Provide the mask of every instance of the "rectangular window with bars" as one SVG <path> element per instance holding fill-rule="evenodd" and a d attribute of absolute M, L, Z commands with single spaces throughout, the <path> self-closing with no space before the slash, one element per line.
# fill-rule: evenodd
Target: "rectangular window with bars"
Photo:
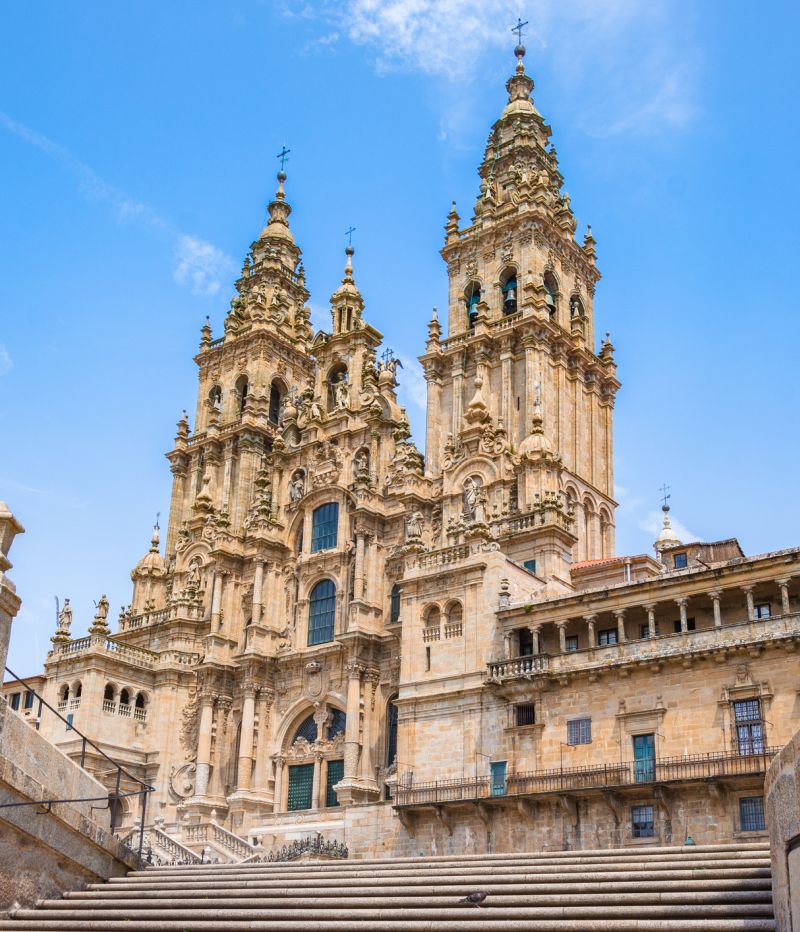
<path fill-rule="evenodd" d="M 654 837 L 654 805 L 638 805 L 631 808 L 631 816 L 632 838 L 649 838 Z"/>
<path fill-rule="evenodd" d="M 515 705 L 515 720 L 518 727 L 535 724 L 535 704 L 531 702 L 527 703 L 523 703 Z"/>
<path fill-rule="evenodd" d="M 326 807 L 330 808 L 339 806 L 340 804 L 333 787 L 343 779 L 344 769 L 344 762 L 341 758 L 337 760 L 329 760 L 327 764 L 326 795 Z"/>
<path fill-rule="evenodd" d="M 314 510 L 312 514 L 312 528 L 311 549 L 312 553 L 327 549 L 332 549 L 337 546 L 338 530 L 338 503 L 333 502 L 322 505 Z"/>
<path fill-rule="evenodd" d="M 762 754 L 765 750 L 764 730 L 760 700 L 754 697 L 753 699 L 739 700 L 733 702 L 733 708 L 737 750 L 740 755 Z"/>
<path fill-rule="evenodd" d="M 740 831 L 765 831 L 764 800 L 763 796 L 757 796 L 755 797 L 743 797 L 739 799 Z"/>
<path fill-rule="evenodd" d="M 592 742 L 591 727 L 591 718 L 584 718 L 568 721 L 567 724 L 567 745 L 589 744 Z"/>
<path fill-rule="evenodd" d="M 302 764 L 289 767 L 287 806 L 288 811 L 308 810 L 312 808 L 312 799 L 314 764 Z"/>

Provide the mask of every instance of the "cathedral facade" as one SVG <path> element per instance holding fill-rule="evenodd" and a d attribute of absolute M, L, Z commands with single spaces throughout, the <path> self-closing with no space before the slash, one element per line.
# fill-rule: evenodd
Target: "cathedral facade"
<path fill-rule="evenodd" d="M 352 856 L 667 843 L 728 841 L 763 833 L 763 774 L 772 755 L 798 729 L 799 549 L 746 558 L 735 539 L 684 545 L 672 531 L 667 510 L 654 555 L 616 556 L 613 485 L 613 412 L 618 383 L 612 343 L 594 336 L 594 297 L 599 274 L 591 229 L 580 242 L 547 124 L 533 103 L 520 45 L 505 107 L 489 134 L 473 218 L 466 226 L 452 206 L 442 251 L 450 283 L 446 322 L 434 310 L 422 359 L 428 392 L 424 458 L 396 398 L 397 364 L 368 320 L 348 246 L 343 278 L 330 299 L 331 331 L 312 331 L 300 248 L 292 235 L 283 170 L 266 226 L 246 256 L 220 338 L 204 326 L 197 359 L 199 383 L 194 417 L 182 416 L 169 458 L 173 488 L 164 551 L 156 528 L 150 549 L 132 571 L 133 597 L 112 631 L 103 597 L 86 636 L 75 637 L 71 606 L 65 605 L 44 670 L 44 696 L 112 757 L 155 788 L 144 815 L 154 847 L 210 845 L 222 857 L 241 859 L 313 832 L 348 845 Z M 118 827 L 131 828 L 142 815 L 132 786 L 110 787 Z M 80 741 L 53 716 L 41 715 L 40 730 L 73 758 L 81 754 Z M 104 761 L 87 754 L 84 765 L 104 780 Z"/>

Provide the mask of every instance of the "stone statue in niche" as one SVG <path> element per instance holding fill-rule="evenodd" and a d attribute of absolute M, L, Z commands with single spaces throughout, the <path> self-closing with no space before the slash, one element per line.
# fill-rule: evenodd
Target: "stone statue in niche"
<path fill-rule="evenodd" d="M 369 479 L 369 455 L 366 450 L 360 450 L 356 455 L 354 459 L 354 471 L 356 479 Z"/>
<path fill-rule="evenodd" d="M 334 387 L 335 404 L 338 409 L 346 409 L 349 405 L 349 385 L 346 380 L 346 376 L 342 373 L 339 378 Z"/>
<path fill-rule="evenodd" d="M 289 490 L 290 500 L 294 502 L 298 501 L 303 497 L 305 489 L 305 477 L 302 471 L 296 471 L 289 484 Z"/>
<path fill-rule="evenodd" d="M 423 515 L 418 511 L 413 511 L 406 516 L 405 530 L 407 540 L 418 540 L 422 534 L 422 525 Z"/>

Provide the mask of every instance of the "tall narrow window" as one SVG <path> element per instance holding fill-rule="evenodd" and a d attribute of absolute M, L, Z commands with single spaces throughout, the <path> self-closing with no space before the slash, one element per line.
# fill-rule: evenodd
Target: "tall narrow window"
<path fill-rule="evenodd" d="M 338 503 L 331 502 L 314 509 L 312 516 L 312 529 L 311 552 L 335 548 L 337 544 L 338 528 Z"/>
<path fill-rule="evenodd" d="M 336 604 L 336 587 L 331 580 L 326 579 L 321 581 L 312 589 L 309 601 L 308 646 L 333 641 Z"/>
<path fill-rule="evenodd" d="M 477 307 L 481 300 L 481 291 L 479 282 L 471 282 L 467 287 L 465 294 L 465 300 L 467 315 L 467 322 L 469 330 L 474 328 L 478 313 Z"/>
<path fill-rule="evenodd" d="M 326 800 L 325 804 L 327 808 L 338 807 L 340 804 L 334 788 L 343 778 L 344 774 L 344 763 L 343 759 L 337 759 L 327 761 L 326 794 Z"/>
<path fill-rule="evenodd" d="M 502 287 L 503 303 L 503 312 L 505 316 L 516 312 L 518 306 L 517 301 L 517 281 L 516 274 L 513 270 L 509 273 L 505 282 Z"/>
<path fill-rule="evenodd" d="M 387 708 L 387 749 L 386 762 L 387 766 L 391 766 L 396 762 L 397 752 L 397 736 L 398 710 L 394 701 L 389 701 Z"/>
<path fill-rule="evenodd" d="M 763 795 L 755 797 L 743 797 L 739 799 L 740 825 L 740 831 L 744 832 L 751 831 L 765 831 L 764 800 Z"/>
<path fill-rule="evenodd" d="M 764 732 L 761 710 L 761 704 L 759 699 L 749 699 L 745 700 L 734 701 L 733 705 L 738 753 L 742 755 L 759 754 L 763 753 L 765 749 Z"/>
<path fill-rule="evenodd" d="M 390 605 L 390 623 L 397 623 L 400 619 L 401 593 L 401 588 L 398 584 L 394 584 L 391 590 Z"/>
<path fill-rule="evenodd" d="M 20 707 L 20 701 L 21 693 L 17 692 L 10 695 L 10 705 L 13 710 L 18 711 Z"/>
<path fill-rule="evenodd" d="M 273 381 L 270 388 L 269 405 L 269 421 L 274 424 L 278 424 L 280 418 L 282 406 L 282 394 L 280 386 L 277 381 Z"/>
<path fill-rule="evenodd" d="M 654 837 L 654 805 L 639 805 L 631 808 L 632 838 L 647 838 Z"/>
<path fill-rule="evenodd" d="M 545 299 L 549 314 L 551 319 L 555 318 L 557 310 L 558 292 L 558 286 L 554 276 L 551 272 L 547 272 L 544 277 Z"/>
<path fill-rule="evenodd" d="M 588 744 L 592 743 L 591 726 L 591 719 L 589 718 L 571 720 L 567 722 L 567 744 L 571 745 Z"/>
<path fill-rule="evenodd" d="M 312 809 L 313 776 L 314 772 L 314 763 L 289 766 L 289 773 L 287 803 L 287 811 L 293 811 Z"/>
<path fill-rule="evenodd" d="M 655 778 L 655 735 L 651 733 L 633 736 L 634 770 L 634 782 L 652 782 Z"/>

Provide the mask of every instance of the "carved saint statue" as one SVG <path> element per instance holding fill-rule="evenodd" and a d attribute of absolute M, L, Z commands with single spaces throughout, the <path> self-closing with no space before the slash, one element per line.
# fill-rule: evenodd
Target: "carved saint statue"
<path fill-rule="evenodd" d="M 65 598 L 63 607 L 60 612 L 58 618 L 58 623 L 59 629 L 69 633 L 73 614 L 69 598 Z"/>
<path fill-rule="evenodd" d="M 369 454 L 364 450 L 360 450 L 356 455 L 354 462 L 355 477 L 358 479 L 369 479 Z"/>
<path fill-rule="evenodd" d="M 289 492 L 290 500 L 294 502 L 298 501 L 303 497 L 305 489 L 305 478 L 302 471 L 296 471 L 289 483 Z"/>
<path fill-rule="evenodd" d="M 188 588 L 194 589 L 198 589 L 200 584 L 200 563 L 193 560 L 189 567 L 187 583 Z"/>
<path fill-rule="evenodd" d="M 104 593 L 96 605 L 97 610 L 95 618 L 100 621 L 105 622 L 107 618 L 109 610 L 109 601 Z"/>
<path fill-rule="evenodd" d="M 420 538 L 422 533 L 422 525 L 423 515 L 418 511 L 410 512 L 406 517 L 405 529 L 406 531 L 406 538 L 410 540 Z"/>
<path fill-rule="evenodd" d="M 343 373 L 334 385 L 335 401 L 336 407 L 340 409 L 346 409 L 349 404 L 349 385 L 346 381 Z"/>

